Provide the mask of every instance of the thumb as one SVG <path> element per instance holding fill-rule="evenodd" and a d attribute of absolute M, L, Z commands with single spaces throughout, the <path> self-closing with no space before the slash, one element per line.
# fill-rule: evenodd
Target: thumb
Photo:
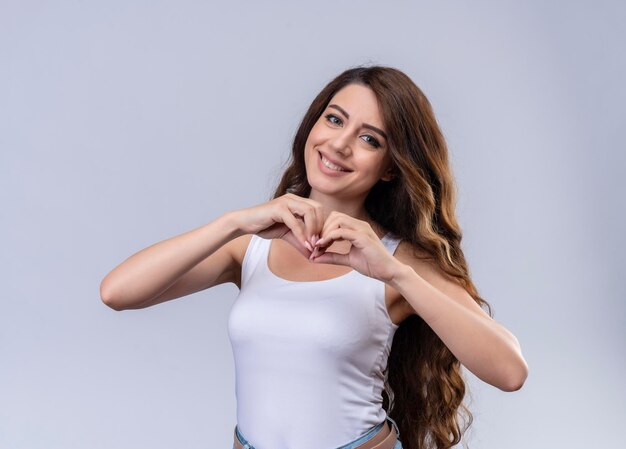
<path fill-rule="evenodd" d="M 340 265 L 350 266 L 348 254 L 342 254 L 331 252 L 326 252 L 319 255 L 312 259 L 312 262 L 317 263 L 322 263 Z"/>

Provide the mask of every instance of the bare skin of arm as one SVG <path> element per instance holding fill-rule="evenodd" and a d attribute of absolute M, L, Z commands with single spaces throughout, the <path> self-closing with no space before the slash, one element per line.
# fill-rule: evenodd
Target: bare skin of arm
<path fill-rule="evenodd" d="M 435 266 L 407 256 L 401 257 L 405 262 L 399 264 L 395 275 L 389 284 L 396 289 L 442 340 L 459 361 L 482 380 L 504 391 L 516 391 L 522 387 L 528 375 L 528 366 L 522 354 L 518 340 L 510 331 L 490 317 L 473 299 L 466 290 L 448 277 Z"/>
<path fill-rule="evenodd" d="M 240 243 L 237 239 L 245 238 L 232 213 L 227 213 L 205 225 L 166 240 L 154 244 L 129 257 L 110 272 L 102 281 L 100 287 L 100 297 L 105 304 L 115 310 L 140 309 L 194 293 L 219 284 L 230 282 L 236 283 L 239 275 L 236 247 Z"/>
<path fill-rule="evenodd" d="M 100 285 L 100 295 L 103 302 L 114 310 L 140 309 L 194 293 L 222 283 L 232 282 L 240 286 L 241 262 L 249 241 L 247 234 L 256 234 L 266 239 L 281 238 L 293 245 L 307 258 L 310 254 L 305 243 L 323 225 L 323 212 L 319 203 L 290 194 L 285 195 L 254 207 L 228 212 L 207 224 L 169 239 L 154 244 L 129 257 L 105 276 Z"/>
<path fill-rule="evenodd" d="M 325 224 L 322 238 L 315 242 L 316 249 L 321 249 L 322 254 L 313 253 L 312 258 L 317 262 L 328 262 L 340 265 L 349 265 L 369 276 L 381 280 L 403 298 L 416 315 L 420 316 L 464 366 L 482 380 L 504 391 L 515 391 L 522 387 L 528 375 L 528 366 L 522 354 L 518 340 L 510 331 L 490 317 L 476 302 L 464 287 L 440 268 L 438 264 L 426 257 L 419 257 L 413 252 L 410 244 L 401 242 L 394 255 L 390 255 L 379 241 L 370 224 L 341 213 L 331 212 Z M 348 239 L 352 245 L 348 254 L 338 254 L 324 250 L 329 242 Z"/>

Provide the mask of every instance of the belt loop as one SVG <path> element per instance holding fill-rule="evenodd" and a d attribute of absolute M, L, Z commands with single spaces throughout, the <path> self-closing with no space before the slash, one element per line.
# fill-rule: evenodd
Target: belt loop
<path fill-rule="evenodd" d="M 387 419 L 392 423 L 394 428 L 395 428 L 397 435 L 398 440 L 400 440 L 400 432 L 398 427 L 395 421 L 388 415 L 387 414 Z"/>

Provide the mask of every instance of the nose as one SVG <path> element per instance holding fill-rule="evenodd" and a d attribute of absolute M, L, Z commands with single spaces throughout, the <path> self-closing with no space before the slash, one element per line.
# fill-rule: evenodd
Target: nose
<path fill-rule="evenodd" d="M 351 135 L 348 129 L 344 128 L 335 133 L 329 141 L 329 145 L 332 150 L 336 153 L 340 154 L 345 157 L 351 154 L 351 148 L 350 143 Z"/>

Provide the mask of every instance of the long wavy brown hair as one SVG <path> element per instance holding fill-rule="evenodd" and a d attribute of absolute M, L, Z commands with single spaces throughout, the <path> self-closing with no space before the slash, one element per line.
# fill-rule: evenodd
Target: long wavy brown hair
<path fill-rule="evenodd" d="M 352 82 L 367 86 L 375 93 L 383 119 L 394 175 L 392 181 L 379 181 L 370 191 L 365 201 L 365 207 L 370 216 L 387 231 L 410 243 L 416 257 L 432 261 L 467 290 L 477 303 L 491 312 L 489 304 L 480 297 L 470 277 L 469 271 L 461 246 L 462 233 L 455 216 L 456 188 L 448 158 L 447 146 L 428 99 L 405 73 L 390 67 L 371 66 L 350 68 L 328 83 L 312 102 L 295 135 L 291 156 L 273 198 L 289 192 L 308 198 L 311 188 L 307 179 L 304 160 L 305 144 L 310 131 L 336 92 Z M 399 428 L 404 449 L 449 448 L 459 443 L 464 433 L 472 422 L 472 415 L 464 401 L 466 386 L 460 362 L 419 315 L 412 315 L 401 323 L 395 334 L 385 373 L 385 387 L 383 391 L 383 407 Z"/>

